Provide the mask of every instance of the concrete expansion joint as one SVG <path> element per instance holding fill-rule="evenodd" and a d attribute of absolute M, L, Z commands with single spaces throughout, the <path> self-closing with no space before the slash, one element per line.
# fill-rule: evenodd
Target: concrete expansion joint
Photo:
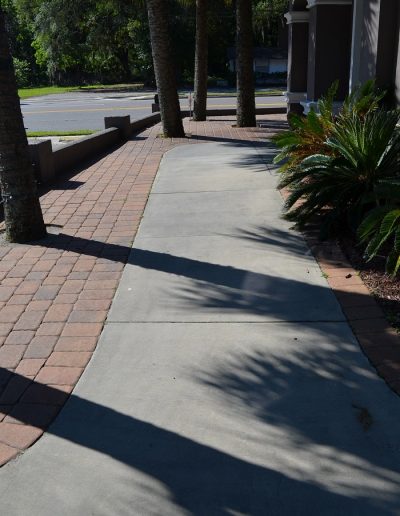
<path fill-rule="evenodd" d="M 138 320 L 108 321 L 104 324 L 113 325 L 125 324 L 129 325 L 140 324 L 180 324 L 201 325 L 206 324 L 211 325 L 215 324 L 219 325 L 224 324 L 243 325 L 241 324 L 252 325 L 276 325 L 283 324 L 281 325 L 294 324 L 322 324 L 343 323 L 347 324 L 347 319 L 325 319 L 295 320 L 296 319 L 286 321 L 282 320 L 257 321 L 247 320 L 239 320 L 222 320 L 216 321 L 210 320 L 204 321 L 172 320 Z"/>
<path fill-rule="evenodd" d="M 141 239 L 144 240 L 148 239 L 151 240 L 161 240 L 168 239 L 172 237 L 175 239 L 186 239 L 194 237 L 197 238 L 210 238 L 210 235 L 210 234 L 195 234 L 193 235 L 166 235 L 146 236 L 142 236 L 141 234 Z M 211 235 L 212 236 L 220 236 L 218 235 Z M 144 217 L 145 221 L 146 217 Z"/>
<path fill-rule="evenodd" d="M 210 190 L 182 191 L 160 192 L 152 192 L 150 196 L 169 195 L 176 195 L 197 194 L 212 193 L 235 192 L 246 192 L 253 191 L 253 188 L 241 188 L 239 189 L 222 189 Z M 270 191 L 272 188 L 257 188 L 258 191 Z"/>

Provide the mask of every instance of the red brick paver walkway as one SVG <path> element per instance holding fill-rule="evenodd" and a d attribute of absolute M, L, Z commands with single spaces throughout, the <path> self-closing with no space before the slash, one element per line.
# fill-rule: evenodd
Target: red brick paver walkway
<path fill-rule="evenodd" d="M 202 124 L 186 121 L 186 131 L 192 138 L 174 140 L 159 138 L 160 125 L 148 130 L 81 172 L 53 187 L 41 200 L 46 224 L 52 225 L 53 232 L 45 240 L 29 245 L 4 244 L 0 247 L 0 466 L 37 440 L 65 402 L 89 361 L 95 348 L 142 216 L 145 205 L 162 156 L 168 150 L 179 144 L 205 142 L 223 139 L 255 141 L 269 133 L 268 129 L 237 129 L 232 127 L 234 118 L 226 117 Z M 278 121 L 284 117 L 276 115 L 269 117 Z"/>
<path fill-rule="evenodd" d="M 79 173 L 57 185 L 41 199 L 46 223 L 53 226 L 54 234 L 39 242 L 29 245 L 0 244 L 0 465 L 4 464 L 37 440 L 65 402 L 88 362 L 95 348 L 138 227 L 160 161 L 164 153 L 179 144 L 230 140 L 243 140 L 257 143 L 275 131 L 275 123 L 281 123 L 284 116 L 263 117 L 271 122 L 270 128 L 242 129 L 232 128 L 233 117 L 214 118 L 204 124 L 185 121 L 186 131 L 192 138 L 171 140 L 159 138 L 160 126 L 153 127 Z M 400 392 L 400 355 L 398 338 L 389 327 L 381 312 L 344 257 L 334 247 L 317 243 L 310 232 L 308 239 L 358 338 L 367 355 L 395 391 Z"/>

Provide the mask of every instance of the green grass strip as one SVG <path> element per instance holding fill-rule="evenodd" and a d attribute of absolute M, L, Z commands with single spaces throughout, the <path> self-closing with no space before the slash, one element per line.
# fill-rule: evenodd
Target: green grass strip
<path fill-rule="evenodd" d="M 36 137 L 59 136 L 82 136 L 94 134 L 97 131 L 84 129 L 82 130 L 60 131 L 59 130 L 51 131 L 27 131 L 27 136 L 30 137 Z"/>
<path fill-rule="evenodd" d="M 100 90 L 120 92 L 129 91 L 139 91 L 143 89 L 144 85 L 141 83 L 135 83 L 131 84 L 116 84 L 110 85 L 104 84 L 100 84 L 84 86 L 71 86 L 67 87 L 53 86 L 39 87 L 19 89 L 18 92 L 19 96 L 22 100 L 27 98 L 55 94 L 60 94 L 78 91 L 98 91 Z M 284 91 L 280 89 L 266 89 L 256 91 L 256 96 L 268 96 L 283 95 Z M 216 92 L 208 91 L 208 97 L 229 97 L 236 96 L 236 91 Z M 186 89 L 180 92 L 180 97 L 185 97 L 188 93 Z M 150 96 L 154 95 L 154 92 L 144 92 Z"/>
<path fill-rule="evenodd" d="M 91 90 L 100 90 L 105 89 L 103 90 L 128 91 L 134 91 L 141 90 L 145 87 L 143 83 L 122 83 L 118 84 L 113 84 L 109 85 L 105 84 L 101 84 L 89 85 L 77 87 L 78 90 L 90 91 Z"/>
<path fill-rule="evenodd" d="M 255 94 L 256 97 L 265 96 L 281 96 L 285 93 L 284 92 L 283 90 L 267 90 L 263 91 L 256 91 Z M 218 97 L 236 97 L 238 93 L 234 92 L 209 92 L 207 96 L 209 97 L 207 98 Z"/>
<path fill-rule="evenodd" d="M 31 97 L 41 96 L 53 94 L 60 94 L 69 92 L 80 89 L 77 87 L 66 87 L 51 86 L 47 87 L 33 88 L 29 88 L 19 89 L 18 92 L 20 99 L 25 99 Z"/>
<path fill-rule="evenodd" d="M 24 99 L 39 96 L 43 96 L 53 94 L 61 94 L 76 91 L 106 90 L 121 91 L 125 91 L 129 90 L 136 91 L 143 88 L 143 83 L 136 83 L 134 84 L 116 84 L 110 85 L 100 84 L 85 86 L 71 86 L 67 87 L 51 86 L 18 89 L 19 98 Z"/>

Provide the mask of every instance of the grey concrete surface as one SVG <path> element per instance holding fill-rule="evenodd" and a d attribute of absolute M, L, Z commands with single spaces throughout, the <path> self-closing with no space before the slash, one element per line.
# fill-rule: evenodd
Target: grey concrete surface
<path fill-rule="evenodd" d="M 135 242 L 135 246 L 109 316 L 110 322 L 175 321 L 197 322 L 202 321 L 324 321 L 343 320 L 343 315 L 316 264 L 301 238 L 289 232 L 289 225 L 280 219 L 282 200 L 276 189 L 276 178 L 271 164 L 273 150 L 269 147 L 234 146 L 230 143 L 209 143 L 202 146 L 189 146 L 172 150 L 165 155 Z M 155 285 L 152 289 L 145 288 L 148 284 Z"/>
<path fill-rule="evenodd" d="M 72 142 L 78 141 L 85 136 L 48 136 L 46 137 L 28 137 L 28 144 L 33 144 L 41 142 L 50 140 L 52 144 L 52 149 L 55 150 L 64 146 Z"/>
<path fill-rule="evenodd" d="M 240 237 L 204 236 L 164 238 L 139 238 L 131 257 L 129 265 L 124 272 L 122 284 L 113 304 L 109 317 L 110 322 L 144 322 L 172 321 L 203 322 L 280 321 L 344 321 L 343 315 L 330 290 L 326 288 L 326 281 L 310 256 L 295 258 L 285 251 L 281 252 L 273 245 L 269 246 L 261 242 L 245 246 L 241 244 Z M 266 260 L 266 253 L 270 253 L 271 260 Z M 155 285 L 151 290 L 147 285 Z M 138 298 L 137 291 L 142 292 Z"/>
<path fill-rule="evenodd" d="M 215 143 L 175 149 L 165 156 L 130 259 L 114 301 L 112 312 L 93 358 L 64 409 L 44 437 L 20 458 L 0 470 L 1 512 L 8 516 L 157 515 L 252 515 L 256 516 L 385 515 L 400 514 L 400 402 L 369 365 L 300 235 L 290 231 L 283 221 L 271 216 L 266 227 L 253 226 L 262 199 L 257 196 L 246 212 L 235 213 L 228 166 L 212 167 L 206 158 L 213 155 L 217 163 L 246 160 L 258 149 L 234 148 Z M 208 210 L 210 185 L 216 167 L 221 175 L 218 190 L 222 192 L 222 177 L 225 173 L 227 205 L 210 210 L 215 215 L 206 235 L 177 235 L 172 229 L 157 238 L 147 233 L 156 222 L 156 216 L 174 218 L 177 227 L 186 222 L 190 199 Z M 264 194 L 266 203 L 280 203 L 272 187 L 274 172 L 266 167 L 251 192 Z M 136 299 L 158 307 L 122 323 L 117 320 L 124 304 L 140 309 Z M 188 175 L 194 158 L 197 163 L 196 191 L 176 193 L 189 184 L 182 173 L 186 155 Z M 243 196 L 248 191 L 247 179 L 255 170 L 251 164 L 241 167 Z M 310 314 L 299 322 L 294 305 L 295 296 Z M 231 221 L 220 225 L 220 213 L 232 207 Z M 174 202 L 162 213 L 159 203 L 173 194 Z M 211 322 L 201 318 L 206 304 L 209 317 L 217 313 L 221 316 Z M 235 164 L 231 171 L 239 191 L 239 173 Z M 194 294 L 181 304 L 182 290 Z M 173 163 L 182 165 L 175 177 Z M 167 315 L 161 323 L 162 304 Z M 191 319 L 181 322 L 189 312 Z"/>

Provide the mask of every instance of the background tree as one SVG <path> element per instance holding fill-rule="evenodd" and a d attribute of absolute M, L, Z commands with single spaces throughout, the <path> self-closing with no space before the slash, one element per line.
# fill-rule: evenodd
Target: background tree
<path fill-rule="evenodd" d="M 196 33 L 195 56 L 194 89 L 194 106 L 193 119 L 196 121 L 202 121 L 206 120 L 207 104 L 207 91 L 208 69 L 208 29 L 207 24 L 208 4 L 208 0 L 196 0 Z"/>
<path fill-rule="evenodd" d="M 85 35 L 82 25 L 82 21 L 89 6 L 89 2 L 81 2 L 77 0 L 70 0 L 66 2 L 62 0 L 44 0 L 37 10 L 34 19 L 34 24 L 36 36 L 32 44 L 36 50 L 36 58 L 41 66 L 45 66 L 51 83 L 79 83 L 84 79 L 85 62 L 84 57 L 86 53 Z M 70 81 L 66 81 L 66 73 L 67 69 Z"/>
<path fill-rule="evenodd" d="M 46 231 L 37 192 L 33 169 L 29 156 L 27 139 L 24 127 L 13 66 L 5 24 L 4 13 L 0 6 L 0 187 L 3 201 L 6 231 L 6 237 L 9 241 L 20 243 L 41 238 L 45 235 Z"/>
<path fill-rule="evenodd" d="M 21 11 L 19 2 L 23 0 L 0 0 L 0 4 L 3 9 L 7 33 L 14 62 L 18 85 L 22 87 L 26 87 L 33 83 L 40 82 L 41 80 L 46 81 L 46 78 L 40 69 L 36 61 L 35 55 L 35 51 L 32 45 L 34 38 L 33 28 L 27 16 L 27 11 Z"/>
<path fill-rule="evenodd" d="M 253 46 L 252 3 L 248 0 L 236 0 L 236 45 L 237 57 L 236 61 L 237 65 L 237 123 L 238 127 L 252 127 L 256 126 L 255 102 L 255 94 L 253 64 Z"/>
<path fill-rule="evenodd" d="M 253 23 L 255 36 L 258 40 L 258 42 L 268 46 L 277 46 L 279 33 L 280 33 L 285 25 L 284 15 L 289 9 L 289 0 L 254 0 L 253 19 Z"/>
<path fill-rule="evenodd" d="M 0 0 L 5 13 L 11 48 L 20 86 L 52 84 L 66 85 L 71 84 L 116 83 L 124 81 L 144 82 L 149 85 L 155 85 L 146 5 L 142 0 L 53 0 Z M 234 46 L 236 29 L 235 11 L 226 0 L 207 1 L 208 13 L 206 24 L 208 40 L 208 71 L 209 85 L 215 85 L 218 79 L 228 80 L 230 85 L 234 85 L 235 75 L 228 68 L 227 49 Z M 186 87 L 192 87 L 195 73 L 194 55 L 196 42 L 196 18 L 194 8 L 195 0 L 163 0 L 167 5 L 170 27 L 170 37 L 175 63 L 178 83 Z M 263 45 L 276 46 L 283 23 L 282 18 L 287 6 L 287 0 L 250 0 L 254 7 L 255 46 Z"/>
<path fill-rule="evenodd" d="M 163 132 L 166 137 L 184 137 L 184 133 L 177 88 L 176 73 L 175 64 L 172 57 L 171 46 L 168 24 L 168 13 L 167 2 L 164 0 L 147 0 L 148 17 L 155 76 L 159 98 L 161 118 L 163 127 Z"/>

